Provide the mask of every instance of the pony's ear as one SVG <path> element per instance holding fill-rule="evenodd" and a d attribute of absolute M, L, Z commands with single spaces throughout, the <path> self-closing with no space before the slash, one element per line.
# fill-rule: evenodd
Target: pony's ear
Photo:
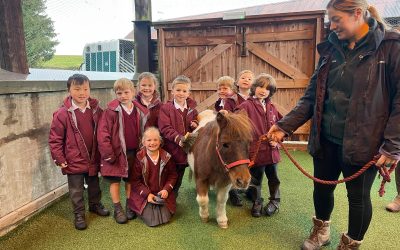
<path fill-rule="evenodd" d="M 216 119 L 218 124 L 220 128 L 221 129 L 227 126 L 227 120 L 224 114 L 220 112 L 218 112 L 217 115 Z"/>

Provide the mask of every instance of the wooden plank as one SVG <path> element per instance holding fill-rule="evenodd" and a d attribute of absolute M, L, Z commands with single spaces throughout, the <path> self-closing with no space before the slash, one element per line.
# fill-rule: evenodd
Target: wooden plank
<path fill-rule="evenodd" d="M 301 30 L 297 31 L 293 31 L 275 32 L 260 34 L 246 34 L 246 38 L 247 42 L 270 42 L 287 41 L 296 40 L 294 41 L 303 40 L 312 40 L 314 37 L 314 31 L 312 30 Z M 238 38 L 238 42 L 241 43 L 241 39 Z"/>
<path fill-rule="evenodd" d="M 305 88 L 308 86 L 309 82 L 310 79 L 308 78 L 306 79 L 295 79 L 297 80 L 289 79 L 276 79 L 278 89 L 292 89 Z"/>
<path fill-rule="evenodd" d="M 158 55 L 158 60 L 160 71 L 160 76 L 162 87 L 161 99 L 164 100 L 168 100 L 168 96 L 167 79 L 168 76 L 167 71 L 166 57 L 165 38 L 165 33 L 164 29 L 159 29 L 158 32 L 158 51 L 159 57 Z"/>
<path fill-rule="evenodd" d="M 306 75 L 302 72 L 290 65 L 281 61 L 280 59 L 274 56 L 265 50 L 265 49 L 255 43 L 249 42 L 247 44 L 249 51 L 263 60 L 267 63 L 273 66 L 284 73 L 286 75 L 292 78 L 293 79 L 309 79 L 309 76 Z"/>
<path fill-rule="evenodd" d="M 317 18 L 316 21 L 315 42 L 315 48 L 317 48 L 317 45 L 321 42 L 322 38 L 323 25 L 323 19 L 321 18 Z M 314 68 L 317 67 L 317 63 L 319 60 L 319 52 L 318 54 L 316 50 L 315 53 L 315 63 Z"/>
<path fill-rule="evenodd" d="M 21 223 L 29 218 L 49 205 L 55 200 L 68 192 L 68 185 L 64 184 L 56 189 L 27 204 L 16 210 L 6 215 L 0 219 L 0 236 L 4 235 L 16 227 Z"/>
<path fill-rule="evenodd" d="M 208 36 L 206 37 L 176 37 L 165 39 L 165 45 L 168 47 L 172 47 L 191 46 L 206 46 L 224 44 L 231 43 L 235 43 L 236 41 L 236 36 Z"/>
<path fill-rule="evenodd" d="M 218 99 L 218 94 L 216 93 L 214 93 L 206 99 L 197 105 L 196 109 L 199 113 L 207 109 L 215 104 L 215 103 Z"/>
<path fill-rule="evenodd" d="M 230 48 L 234 44 L 220 44 L 211 50 L 207 52 L 204 56 L 197 60 L 182 72 L 182 74 L 188 77 L 192 77 L 194 73 L 204 66 L 210 62 L 216 57 L 226 50 Z"/>

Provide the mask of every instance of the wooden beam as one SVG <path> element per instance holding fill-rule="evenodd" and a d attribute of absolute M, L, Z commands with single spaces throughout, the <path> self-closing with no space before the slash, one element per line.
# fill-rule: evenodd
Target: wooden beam
<path fill-rule="evenodd" d="M 11 1 L 5 0 L 0 0 L 0 68 L 13 72 L 17 73 L 28 74 L 29 72 L 27 56 L 26 52 L 24 31 L 23 27 L 22 10 L 21 0 L 15 0 Z"/>
<path fill-rule="evenodd" d="M 294 67 L 282 61 L 268 52 L 262 47 L 252 42 L 248 42 L 247 45 L 249 51 L 258 57 L 282 72 L 288 76 L 293 79 L 309 79 L 309 76 L 308 76 Z"/>
<path fill-rule="evenodd" d="M 218 94 L 216 93 L 214 93 L 206 99 L 197 105 L 196 109 L 198 112 L 199 113 L 207 109 L 215 104 L 215 103 L 218 99 Z"/>
<path fill-rule="evenodd" d="M 317 48 L 317 46 L 322 40 L 324 23 L 323 22 L 323 18 L 317 18 L 316 21 L 316 25 L 315 30 L 316 28 L 315 35 L 315 48 Z M 315 57 L 314 68 L 317 67 L 317 64 L 319 60 L 319 53 L 315 50 L 314 49 Z"/>
<path fill-rule="evenodd" d="M 211 49 L 213 50 L 208 51 L 204 56 L 197 60 L 182 72 L 182 74 L 190 78 L 194 75 L 194 73 L 211 61 L 223 52 L 233 46 L 233 44 L 221 44 Z"/>
<path fill-rule="evenodd" d="M 160 69 L 160 75 L 162 86 L 162 93 L 163 91 L 161 98 L 163 101 L 168 100 L 168 94 L 169 96 L 167 84 L 168 79 L 166 79 L 167 73 L 166 57 L 165 44 L 165 33 L 164 29 L 158 29 L 158 61 Z"/>
<path fill-rule="evenodd" d="M 278 32 L 274 32 L 262 34 L 246 34 L 246 41 L 249 42 L 271 42 L 276 41 L 307 40 L 312 40 L 314 37 L 314 31 L 312 30 L 301 30 L 299 31 L 294 31 Z M 240 38 L 237 42 L 241 42 Z"/>
<path fill-rule="evenodd" d="M 196 46 L 204 46 L 215 45 L 231 43 L 235 43 L 236 41 L 236 36 L 207 36 L 203 37 L 179 37 L 169 38 L 165 39 L 165 43 L 167 47 L 177 47 Z"/>

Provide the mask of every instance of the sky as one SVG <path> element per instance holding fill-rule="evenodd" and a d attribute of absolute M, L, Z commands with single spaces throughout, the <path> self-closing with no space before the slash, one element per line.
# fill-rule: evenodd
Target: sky
<path fill-rule="evenodd" d="M 81 55 L 85 44 L 95 42 L 107 40 L 123 38 L 132 30 L 134 17 L 134 0 L 47 0 L 46 5 L 46 14 L 53 20 L 55 30 L 59 44 L 56 48 L 56 55 Z M 281 2 L 284 0 L 176 0 L 152 0 L 152 20 L 156 21 L 179 17 L 215 12 L 259 5 L 277 2 Z"/>

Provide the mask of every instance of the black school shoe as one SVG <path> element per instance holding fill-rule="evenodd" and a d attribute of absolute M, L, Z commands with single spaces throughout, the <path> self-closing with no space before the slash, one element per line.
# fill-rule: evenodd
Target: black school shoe
<path fill-rule="evenodd" d="M 119 224 L 123 224 L 127 223 L 128 219 L 127 220 L 126 214 L 123 210 L 123 209 L 120 203 L 118 202 L 119 203 L 114 203 L 114 217 L 115 221 Z"/>
<path fill-rule="evenodd" d="M 266 205 L 264 209 L 265 213 L 267 216 L 271 216 L 273 215 L 279 211 L 279 201 L 274 200 L 270 200 L 267 205 Z"/>
<path fill-rule="evenodd" d="M 126 200 L 126 216 L 128 220 L 132 220 L 136 218 L 137 216 L 135 212 L 129 208 L 128 204 L 128 200 Z"/>
<path fill-rule="evenodd" d="M 235 206 L 243 206 L 242 200 L 241 200 L 237 191 L 238 190 L 233 189 L 229 191 L 229 199 L 232 205 Z"/>
<path fill-rule="evenodd" d="M 263 204 L 263 199 L 261 198 L 259 199 L 257 199 L 253 204 L 253 206 L 251 210 L 251 215 L 254 217 L 260 217 L 261 215 Z"/>
<path fill-rule="evenodd" d="M 85 219 L 85 215 L 83 214 L 75 214 L 74 225 L 77 230 L 83 230 L 87 228 L 87 225 Z"/>
<path fill-rule="evenodd" d="M 100 216 L 108 216 L 110 215 L 110 211 L 105 208 L 101 203 L 99 203 L 89 207 L 89 211 L 96 214 Z"/>

